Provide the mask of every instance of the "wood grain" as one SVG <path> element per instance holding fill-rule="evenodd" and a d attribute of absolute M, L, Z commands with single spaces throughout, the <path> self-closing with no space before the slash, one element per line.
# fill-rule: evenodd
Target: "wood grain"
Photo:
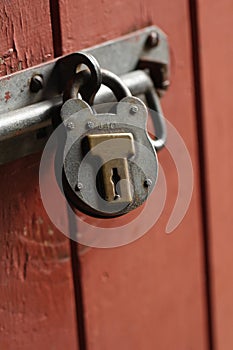
<path fill-rule="evenodd" d="M 33 6 L 26 0 L 9 1 L 5 0 L 0 3 L 0 40 L 1 44 L 0 53 L 0 75 L 8 74 L 39 63 L 44 62 L 52 58 L 53 54 L 53 46 L 51 32 L 51 26 L 49 5 L 49 1 L 33 1 Z"/>
<path fill-rule="evenodd" d="M 161 27 L 168 35 L 171 46 L 172 68 L 172 86 L 163 101 L 164 109 L 167 117 L 176 127 L 184 139 L 192 158 L 195 180 L 193 196 L 189 210 L 181 225 L 169 237 L 164 233 L 166 224 L 174 204 L 177 193 L 177 176 L 175 167 L 167 151 L 161 151 L 159 158 L 166 175 L 168 190 L 166 207 L 160 220 L 144 237 L 130 245 L 113 249 L 87 249 L 81 252 L 81 259 L 87 341 L 89 350 L 116 349 L 157 349 L 161 350 L 186 349 L 208 349 L 208 344 L 203 247 L 203 238 L 200 203 L 200 189 L 198 179 L 198 166 L 193 77 L 192 73 L 191 42 L 188 1 L 182 0 L 174 2 L 169 0 L 143 1 L 122 0 L 112 1 L 108 0 L 91 2 L 84 0 L 60 0 L 62 47 L 64 53 L 83 48 L 145 26 L 152 23 Z M 153 205 L 149 210 L 153 216 Z"/>
<path fill-rule="evenodd" d="M 233 162 L 232 152 L 233 110 L 232 90 L 233 68 L 231 63 L 233 59 L 233 46 L 231 45 L 233 13 L 233 3 L 229 0 L 218 2 L 204 1 L 198 1 L 201 70 L 200 72 L 203 101 L 202 109 L 204 140 L 204 150 L 206 177 L 207 198 L 208 210 L 206 220 L 208 221 L 211 264 L 213 311 L 214 329 L 213 329 L 215 349 L 223 349 L 230 350 L 233 346 L 233 335 L 232 331 L 233 317 L 233 304 L 232 300 L 233 290 L 232 274 L 233 268 L 233 260 L 232 247 L 233 243 L 232 230 L 233 225 L 232 218 L 233 196 L 232 184 Z"/>
<path fill-rule="evenodd" d="M 65 237 L 53 227 L 43 207 L 40 197 L 38 182 L 40 155 L 34 155 L 0 167 L 0 310 L 0 349 L 5 350 L 18 350 L 41 349 L 50 350 L 77 349 L 77 333 L 73 285 L 69 243 Z M 30 2 L 26 0 L 9 1 L 5 0 L 0 3 L 0 38 L 1 46 L 0 51 L 1 75 L 7 74 L 47 60 L 53 58 L 53 46 L 50 19 L 49 1 L 37 0 Z"/>
<path fill-rule="evenodd" d="M 56 230 L 48 219 L 40 199 L 38 184 L 38 169 L 40 157 L 32 156 L 1 167 L 0 174 L 1 178 L 0 221 L 0 257 L 0 341 L 2 349 L 28 349 L 32 347 L 36 349 L 63 349 L 67 346 L 71 349 L 76 349 L 75 343 L 76 339 L 75 312 L 68 240 Z"/>

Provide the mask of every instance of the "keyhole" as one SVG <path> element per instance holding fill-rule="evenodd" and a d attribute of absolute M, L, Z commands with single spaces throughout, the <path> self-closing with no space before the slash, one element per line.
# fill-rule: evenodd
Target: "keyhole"
<path fill-rule="evenodd" d="M 118 200 L 116 199 L 120 198 L 120 193 L 118 193 L 117 188 L 116 189 L 117 184 L 120 180 L 121 179 L 118 173 L 118 172 L 117 168 L 112 168 L 112 180 L 114 187 L 115 197 L 114 195 L 114 200 Z"/>

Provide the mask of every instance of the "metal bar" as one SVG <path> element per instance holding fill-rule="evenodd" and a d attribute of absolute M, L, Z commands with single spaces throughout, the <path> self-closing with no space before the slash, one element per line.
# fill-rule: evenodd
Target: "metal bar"
<path fill-rule="evenodd" d="M 62 98 L 60 96 L 49 100 L 45 100 L 42 102 L 36 103 L 23 108 L 5 113 L 1 115 L 0 126 L 0 141 L 15 137 L 23 134 L 30 131 L 33 131 L 46 126 L 51 123 L 51 116 L 52 112 L 57 110 L 58 112 L 62 102 Z"/>
<path fill-rule="evenodd" d="M 59 113 L 62 103 L 62 97 L 61 95 L 54 98 L 37 103 L 15 110 L 1 114 L 0 125 L 0 141 L 6 140 L 22 134 L 42 128 L 51 124 L 51 116 L 55 113 Z M 150 78 L 146 72 L 141 70 L 137 70 L 123 75 L 121 77 L 123 81 L 127 86 L 133 95 L 139 95 L 147 93 L 153 86 L 153 84 Z M 112 102 L 116 100 L 111 90 L 104 86 L 102 86 L 96 96 L 95 100 L 95 104 L 99 104 L 107 102 Z"/>

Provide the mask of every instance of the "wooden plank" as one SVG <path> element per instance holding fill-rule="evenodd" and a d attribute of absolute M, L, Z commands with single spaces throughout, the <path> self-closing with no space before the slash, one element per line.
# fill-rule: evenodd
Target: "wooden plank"
<path fill-rule="evenodd" d="M 16 350 L 39 349 L 50 349 L 62 350 L 66 348 L 77 349 L 77 339 L 73 285 L 69 243 L 67 239 L 53 227 L 43 207 L 40 197 L 38 182 L 40 155 L 34 155 L 0 167 L 0 171 L 0 299 L 0 349 Z M 53 46 L 50 19 L 49 0 L 36 0 L 32 2 L 25 0 L 16 1 L 2 1 L 0 7 L 0 21 L 1 25 L 0 36 L 1 47 L 0 51 L 1 69 L 1 75 L 7 74 L 47 60 L 53 57 Z"/>
<path fill-rule="evenodd" d="M 233 112 L 232 90 L 233 68 L 231 63 L 233 59 L 233 48 L 231 44 L 231 38 L 233 34 L 232 24 L 233 18 L 233 3 L 229 0 L 219 2 L 203 1 L 198 1 L 198 11 L 200 40 L 199 44 L 200 50 L 200 56 L 201 72 L 200 72 L 203 101 L 202 109 L 203 117 L 204 148 L 205 161 L 208 214 L 206 218 L 209 231 L 210 254 L 211 262 L 213 316 L 214 324 L 213 330 L 215 349 L 233 349 L 233 335 L 232 331 L 233 317 L 233 305 L 232 301 L 233 287 L 232 277 L 233 261 L 232 247 L 233 243 L 232 230 L 232 209 L 233 205 L 232 186 L 233 159 L 231 154 L 233 122 L 232 116 Z"/>
<path fill-rule="evenodd" d="M 97 44 L 142 27 L 150 23 L 150 19 L 148 18 L 149 8 L 140 1 L 133 2 L 128 0 L 124 2 L 120 1 L 114 2 L 98 0 L 92 1 L 91 3 L 85 0 L 78 1 L 72 0 L 66 0 L 62 1 L 59 1 L 60 9 L 61 38 L 62 46 L 62 52 L 65 54 L 71 52 L 75 49 L 80 49 Z M 79 14 L 79 20 L 75 17 Z M 122 22 L 125 25 L 121 28 Z M 80 10 L 82 14 L 80 19 Z"/>
<path fill-rule="evenodd" d="M 52 58 L 53 54 L 53 46 L 51 32 L 50 18 L 49 1 L 34 1 L 33 6 L 29 6 L 29 2 L 26 0 L 20 0 L 12 2 L 6 0 L 1 1 L 0 16 L 1 29 L 0 34 L 1 47 L 0 56 L 1 70 L 0 75 L 9 74 L 18 70 L 44 62 Z"/>
<path fill-rule="evenodd" d="M 161 151 L 159 158 L 165 172 L 168 187 L 167 206 L 160 220 L 147 235 L 130 245 L 113 249 L 84 249 L 81 254 L 82 279 L 84 298 L 87 343 L 88 349 L 158 349 L 162 350 L 175 349 L 208 349 L 203 248 L 200 201 L 200 189 L 198 181 L 198 168 L 193 79 L 192 73 L 191 42 L 188 1 L 180 0 L 173 2 L 169 0 L 125 1 L 110 1 L 112 0 L 90 2 L 86 0 L 64 0 L 60 2 L 62 48 L 64 53 L 98 43 L 152 23 L 160 26 L 168 35 L 171 46 L 172 68 L 172 85 L 163 102 L 167 117 L 176 127 L 184 139 L 191 155 L 194 169 L 195 179 L 193 198 L 188 212 L 181 225 L 169 236 L 165 235 L 165 226 L 171 212 L 177 193 L 177 178 L 175 168 L 167 151 Z M 150 207 L 151 215 L 154 207 Z M 91 223 L 97 223 L 96 219 Z"/>

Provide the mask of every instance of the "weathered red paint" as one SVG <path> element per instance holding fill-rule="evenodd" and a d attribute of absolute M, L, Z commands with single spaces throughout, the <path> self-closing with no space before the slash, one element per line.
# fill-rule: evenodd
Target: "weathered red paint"
<path fill-rule="evenodd" d="M 1 25 L 0 38 L 1 45 L 0 58 L 0 76 L 11 73 L 36 64 L 47 61 L 53 56 L 53 44 L 52 42 L 49 0 L 39 1 L 33 1 L 33 6 L 26 0 L 9 1 L 3 0 L 0 5 L 0 21 Z"/>
<path fill-rule="evenodd" d="M 232 85 L 233 77 L 233 47 L 231 41 L 233 33 L 232 25 L 233 17 L 233 4 L 231 0 L 215 1 L 202 1 L 198 0 L 200 44 L 202 94 L 203 102 L 204 146 L 206 173 L 207 203 L 208 207 L 206 220 L 208 221 L 209 235 L 210 263 L 212 282 L 213 324 L 213 331 L 215 350 L 231 350 L 233 346 L 233 334 L 232 330 L 233 320 L 233 304 L 232 300 L 233 290 L 233 259 L 232 248 L 233 244 L 232 227 L 232 216 L 233 200 L 232 185 L 233 163 L 232 151 L 233 113 Z"/>
<path fill-rule="evenodd" d="M 128 246 L 108 250 L 79 247 L 82 273 L 87 341 L 88 349 L 173 349 L 207 349 L 207 326 L 203 253 L 203 235 L 201 222 L 200 193 L 198 174 L 197 142 L 194 100 L 194 78 L 192 74 L 191 43 L 188 0 L 177 0 L 115 1 L 59 0 L 60 14 L 62 51 L 66 53 L 102 42 L 150 24 L 156 24 L 167 32 L 171 46 L 172 70 L 172 85 L 163 101 L 165 113 L 181 134 L 190 152 L 194 166 L 195 182 L 194 193 L 189 211 L 181 224 L 171 236 L 164 235 L 164 229 L 173 206 L 177 192 L 177 180 L 175 167 L 166 151 L 160 152 L 159 159 L 167 176 L 168 194 L 166 206 L 162 217 L 146 236 Z M 77 347 L 74 296 L 69 246 L 67 240 L 50 223 L 41 203 L 38 187 L 39 156 L 32 156 L 0 168 L 0 185 L 1 189 L 0 208 L 1 221 L 0 270 L 0 343 L 1 349 L 60 349 Z M 233 313 L 231 273 L 233 262 L 231 244 L 231 218 L 232 196 L 226 195 L 231 189 L 233 164 L 230 156 L 232 120 L 233 107 L 231 95 L 231 83 L 233 76 L 233 69 L 230 63 L 233 53 L 229 40 L 233 9 L 231 0 L 215 2 L 198 0 L 201 47 L 201 74 L 203 95 L 204 141 L 207 177 L 206 182 L 208 193 L 208 216 L 213 284 L 214 333 L 216 349 L 232 350 L 233 339 L 232 332 Z M 0 76 L 49 60 L 53 55 L 53 47 L 50 20 L 49 2 L 36 0 L 29 6 L 28 0 L 4 1 L 0 4 L 1 33 Z M 113 224 L 113 220 L 100 223 L 106 226 Z M 10 98 L 10 92 L 5 95 L 5 102 Z M 116 219 L 123 223 L 127 218 Z M 153 207 L 148 209 L 153 216 Z M 94 223 L 98 220 L 86 218 Z"/>
<path fill-rule="evenodd" d="M 5 102 L 7 102 L 11 97 L 11 95 L 9 91 L 8 91 L 6 92 L 5 93 Z"/>

